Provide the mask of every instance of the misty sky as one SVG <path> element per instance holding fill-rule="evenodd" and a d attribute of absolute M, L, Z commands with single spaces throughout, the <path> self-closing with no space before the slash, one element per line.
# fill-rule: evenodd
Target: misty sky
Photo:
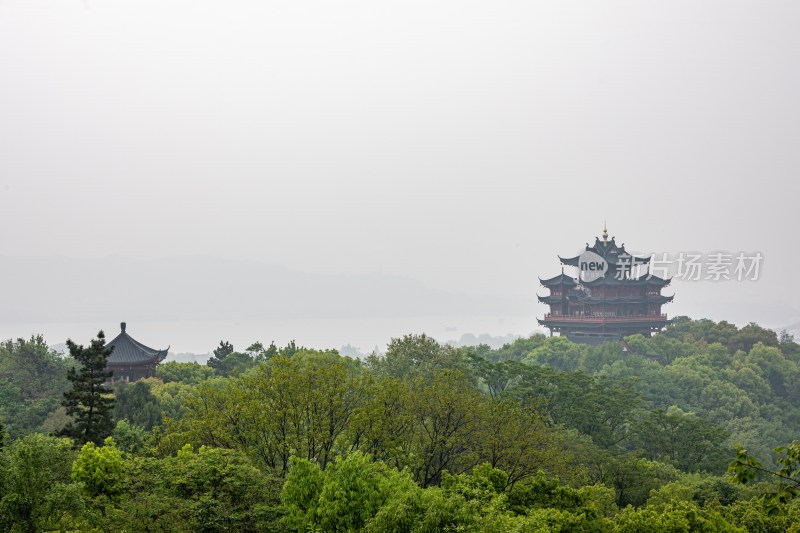
<path fill-rule="evenodd" d="M 323 274 L 387 273 L 418 279 L 430 287 L 465 294 L 536 298 L 538 280 L 561 272 L 556 255 L 571 256 L 601 232 L 604 220 L 619 242 L 640 252 L 759 251 L 764 255 L 762 279 L 754 283 L 676 283 L 664 293 L 677 293 L 667 312 L 726 319 L 725 311 L 776 326 L 799 321 L 798 171 L 800 164 L 800 3 L 793 1 L 546 2 L 460 1 L 188 1 L 0 0 L 0 255 L 94 257 L 118 255 L 140 258 L 193 255 L 252 260 Z M 532 302 L 533 315 L 545 310 Z"/>

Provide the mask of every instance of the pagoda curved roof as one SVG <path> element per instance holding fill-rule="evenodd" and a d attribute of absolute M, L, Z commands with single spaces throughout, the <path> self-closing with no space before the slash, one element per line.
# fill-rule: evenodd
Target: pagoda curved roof
<path fill-rule="evenodd" d="M 552 278 L 542 280 L 544 279 L 539 278 L 541 285 L 545 286 L 566 285 L 573 286 L 578 285 L 574 278 L 565 274 L 562 272 L 561 274 Z"/>
<path fill-rule="evenodd" d="M 664 279 L 657 276 L 641 277 L 633 279 L 619 279 L 614 276 L 610 276 L 606 276 L 597 278 L 595 280 L 583 282 L 583 285 L 587 286 L 626 285 L 643 285 L 666 286 L 671 282 L 671 279 Z"/>
<path fill-rule="evenodd" d="M 563 301 L 565 297 L 563 296 L 541 296 L 537 295 L 537 298 L 539 302 L 549 304 L 559 303 Z"/>
<path fill-rule="evenodd" d="M 591 251 L 604 258 L 609 264 L 616 265 L 622 264 L 626 266 L 649 264 L 651 257 L 641 257 L 632 255 L 625 250 L 624 242 L 620 247 L 616 243 L 613 236 L 610 241 L 602 241 L 597 237 L 593 246 L 586 245 L 585 251 Z M 573 257 L 565 258 L 558 256 L 562 264 L 573 266 L 578 266 L 580 254 Z M 620 260 L 624 257 L 624 261 Z"/>
<path fill-rule="evenodd" d="M 570 299 L 574 298 L 578 301 L 583 303 L 594 304 L 604 303 L 609 304 L 640 304 L 644 303 L 663 304 L 672 302 L 675 295 L 669 295 L 626 297 L 593 297 L 584 295 L 570 296 L 537 296 L 538 301 L 547 304 L 557 304 L 562 302 L 566 299 Z"/>
<path fill-rule="evenodd" d="M 121 325 L 121 333 L 116 337 L 105 345 L 114 349 L 108 359 L 108 365 L 119 364 L 148 363 L 157 363 L 163 361 L 167 356 L 169 348 L 161 350 L 151 348 L 133 339 L 126 331 L 126 324 L 124 321 Z"/>

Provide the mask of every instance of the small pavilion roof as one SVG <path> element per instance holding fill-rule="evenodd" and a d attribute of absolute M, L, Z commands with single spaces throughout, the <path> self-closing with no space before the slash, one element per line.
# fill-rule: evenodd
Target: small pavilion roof
<path fill-rule="evenodd" d="M 157 363 L 163 361 L 167 356 L 169 348 L 163 350 L 159 350 L 148 347 L 132 338 L 126 331 L 126 322 L 121 322 L 121 333 L 105 345 L 114 349 L 108 359 L 108 364 L 129 364 L 153 362 Z"/>

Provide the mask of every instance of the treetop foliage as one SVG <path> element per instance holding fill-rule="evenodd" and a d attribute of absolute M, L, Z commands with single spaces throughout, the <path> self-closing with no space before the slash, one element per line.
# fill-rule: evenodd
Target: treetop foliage
<path fill-rule="evenodd" d="M 36 431 L 46 431 L 43 427 L 49 414 L 58 409 L 62 393 L 69 388 L 70 384 L 66 377 L 67 370 L 75 363 L 71 359 L 62 357 L 50 349 L 41 335 L 27 339 L 7 340 L 0 343 L 0 417 L 4 422 L 11 439 Z"/>
<path fill-rule="evenodd" d="M 591 347 L 537 334 L 494 349 L 484 345 L 454 348 L 423 334 L 393 338 L 386 351 L 358 360 L 335 351 L 253 343 L 241 353 L 223 340 L 208 365 L 173 363 L 160 364 L 157 377 L 97 390 L 102 398 L 116 400 L 106 437 L 74 441 L 34 434 L 68 416 L 57 400 L 70 381 L 46 389 L 38 399 L 14 384 L 33 377 L 36 364 L 46 373 L 59 368 L 64 372 L 96 347 L 75 347 L 74 364 L 49 351 L 41 339 L 6 341 L 0 349 L 0 393 L 0 420 L 13 432 L 3 446 L 0 428 L 0 531 L 111 530 L 124 523 L 132 531 L 705 531 L 791 531 L 800 520 L 797 499 L 797 446 L 779 447 L 800 430 L 800 351 L 792 338 L 752 324 L 744 327 L 679 317 L 662 335 L 626 338 L 635 353 L 625 353 L 617 343 Z M 734 453 L 732 442 L 743 444 L 730 469 L 747 486 L 730 482 L 723 472 Z M 762 467 L 777 459 L 778 469 Z"/>
<path fill-rule="evenodd" d="M 377 375 L 398 379 L 430 374 L 439 370 L 460 370 L 466 373 L 467 368 L 465 360 L 461 351 L 447 344 L 441 344 L 424 333 L 420 335 L 406 335 L 401 338 L 394 338 L 389 342 L 385 356 L 374 353 L 367 357 L 366 362 L 367 368 Z"/>
<path fill-rule="evenodd" d="M 736 457 L 730 464 L 728 470 L 731 480 L 737 483 L 746 484 L 762 475 L 764 475 L 775 480 L 775 489 L 762 493 L 761 500 L 768 514 L 786 513 L 787 505 L 800 495 L 800 443 L 793 441 L 787 446 L 781 446 L 772 450 L 778 455 L 776 462 L 779 468 L 774 470 L 765 467 L 755 458 L 748 454 L 747 450 L 736 444 Z"/>

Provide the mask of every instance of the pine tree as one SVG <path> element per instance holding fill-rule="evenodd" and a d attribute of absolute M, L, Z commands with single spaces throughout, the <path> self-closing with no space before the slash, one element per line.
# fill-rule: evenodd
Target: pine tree
<path fill-rule="evenodd" d="M 72 382 L 73 388 L 65 393 L 62 403 L 67 413 L 74 419 L 57 434 L 71 438 L 80 446 L 90 441 L 99 446 L 103 444 L 104 439 L 110 435 L 114 428 L 113 417 L 114 398 L 110 390 L 105 387 L 105 381 L 114 374 L 106 370 L 107 360 L 113 349 L 105 347 L 105 334 L 101 331 L 87 349 L 67 339 L 67 344 L 71 356 L 82 365 L 79 371 L 73 366 L 67 373 L 67 379 Z"/>
<path fill-rule="evenodd" d="M 206 364 L 215 370 L 217 374 L 222 375 L 224 374 L 223 364 L 228 355 L 234 352 L 233 346 L 230 342 L 224 341 L 220 341 L 220 346 L 213 350 L 213 355 L 208 360 Z"/>

